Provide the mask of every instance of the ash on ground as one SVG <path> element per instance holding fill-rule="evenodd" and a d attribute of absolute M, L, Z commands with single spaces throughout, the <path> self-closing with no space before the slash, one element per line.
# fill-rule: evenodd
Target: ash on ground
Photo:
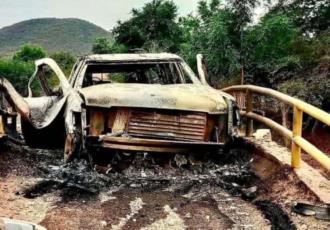
<path fill-rule="evenodd" d="M 187 154 L 165 154 L 131 153 L 117 153 L 100 163 L 91 165 L 87 160 L 78 160 L 69 164 L 47 165 L 39 166 L 42 173 L 42 179 L 36 184 L 28 188 L 24 192 L 24 196 L 28 198 L 32 198 L 57 190 L 61 190 L 65 199 L 76 198 L 80 196 L 93 195 L 105 190 L 114 189 L 130 188 L 131 190 L 146 191 L 167 191 L 185 194 L 192 190 L 198 190 L 202 187 L 208 187 L 214 189 L 218 188 L 224 189 L 234 195 L 242 194 L 247 198 L 253 198 L 256 191 L 252 185 L 257 178 L 249 168 L 250 159 L 248 151 L 243 149 L 233 149 L 225 153 L 217 153 L 201 155 Z"/>

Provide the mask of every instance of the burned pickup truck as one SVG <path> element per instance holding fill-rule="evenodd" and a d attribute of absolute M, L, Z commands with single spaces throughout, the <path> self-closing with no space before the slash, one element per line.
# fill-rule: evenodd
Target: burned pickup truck
<path fill-rule="evenodd" d="M 192 151 L 197 152 L 222 147 L 232 138 L 239 123 L 239 112 L 234 99 L 230 95 L 210 87 L 206 82 L 205 75 L 199 67 L 199 78 L 179 56 L 173 54 L 163 53 L 159 54 L 126 54 L 92 55 L 81 58 L 75 64 L 68 80 L 56 63 L 51 59 L 47 58 L 36 61 L 36 70 L 29 82 L 29 94 L 27 98 L 20 97 L 6 80 L 3 89 L 21 117 L 22 130 L 26 143 L 31 146 L 41 148 L 64 147 L 64 157 L 67 162 L 82 152 L 90 152 L 99 149 L 126 151 L 153 152 L 168 152 L 172 153 Z M 43 94 L 36 96 L 31 87 L 35 81 L 39 82 Z M 57 81 L 50 80 L 47 73 L 52 70 Z M 54 82 L 59 83 L 54 88 Z"/>

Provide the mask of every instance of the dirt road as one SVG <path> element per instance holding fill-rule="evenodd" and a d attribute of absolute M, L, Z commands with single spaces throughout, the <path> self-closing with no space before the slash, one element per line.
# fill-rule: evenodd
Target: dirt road
<path fill-rule="evenodd" d="M 218 159 L 198 159 L 193 157 L 153 156 L 142 154 L 135 156 L 122 155 L 116 169 L 108 175 L 99 174 L 92 170 L 83 161 L 70 165 L 62 166 L 62 151 L 48 151 L 17 147 L 13 145 L 9 148 L 1 150 L 0 159 L 0 216 L 2 216 L 36 222 L 50 229 L 272 229 L 303 229 L 307 226 L 317 226 L 320 230 L 329 228 L 328 222 L 320 222 L 311 219 L 306 224 L 303 218 L 294 216 L 288 213 L 283 206 L 270 202 L 279 198 L 257 194 L 255 183 L 261 183 L 248 169 L 249 157 L 242 157 L 243 161 L 237 162 L 230 159 L 221 160 L 225 162 L 229 160 L 233 164 L 221 164 Z M 266 219 L 265 215 L 269 209 L 276 218 Z M 258 203 L 258 196 L 264 200 Z"/>

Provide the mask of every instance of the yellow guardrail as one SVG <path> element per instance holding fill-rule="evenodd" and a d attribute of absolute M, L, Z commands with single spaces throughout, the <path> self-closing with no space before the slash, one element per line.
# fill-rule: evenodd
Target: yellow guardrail
<path fill-rule="evenodd" d="M 3 122 L 3 118 L 0 114 L 0 139 L 5 133 Z"/>
<path fill-rule="evenodd" d="M 251 85 L 238 85 L 221 89 L 227 93 L 238 91 L 246 93 L 246 111 L 240 113 L 247 118 L 246 131 L 246 135 L 251 136 L 253 132 L 253 120 L 263 123 L 283 136 L 291 140 L 292 145 L 291 150 L 291 166 L 294 168 L 300 168 L 301 150 L 302 149 L 320 163 L 324 167 L 330 171 L 330 158 L 316 147 L 302 137 L 302 132 L 303 112 L 330 126 L 330 114 L 312 105 L 272 89 Z M 269 96 L 277 99 L 280 101 L 293 107 L 293 126 L 292 131 L 272 120 L 263 116 L 257 114 L 253 112 L 253 93 Z"/>

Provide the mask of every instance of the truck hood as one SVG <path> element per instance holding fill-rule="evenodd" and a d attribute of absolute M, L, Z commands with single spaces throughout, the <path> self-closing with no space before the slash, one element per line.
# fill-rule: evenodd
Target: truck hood
<path fill-rule="evenodd" d="M 227 105 L 224 97 L 231 97 L 220 91 L 214 89 L 207 85 L 193 84 L 160 85 L 156 84 L 139 84 L 117 83 L 112 83 L 110 84 L 106 84 L 96 85 L 80 89 L 80 92 L 85 100 L 86 106 L 101 107 L 105 108 L 116 107 L 133 107 L 144 108 L 163 109 L 180 110 L 206 112 L 206 113 L 215 114 L 227 112 Z"/>

